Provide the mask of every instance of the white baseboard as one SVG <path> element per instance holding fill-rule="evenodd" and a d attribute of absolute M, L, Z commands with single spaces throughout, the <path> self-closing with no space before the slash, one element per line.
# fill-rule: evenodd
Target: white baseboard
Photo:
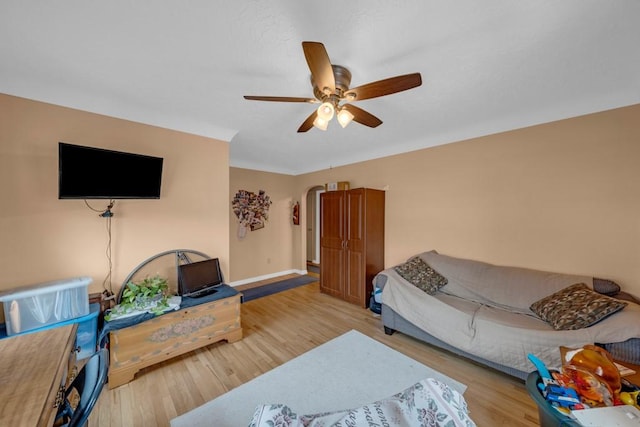
<path fill-rule="evenodd" d="M 296 274 L 305 275 L 309 272 L 306 270 L 301 270 L 291 269 L 293 270 L 288 270 L 269 274 L 250 278 L 240 280 L 227 283 L 229 286 L 233 287 L 255 282 L 269 279 L 290 274 Z"/>

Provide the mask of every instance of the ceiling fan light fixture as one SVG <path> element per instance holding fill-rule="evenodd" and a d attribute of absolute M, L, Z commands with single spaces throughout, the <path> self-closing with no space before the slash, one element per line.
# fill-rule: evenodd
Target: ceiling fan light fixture
<path fill-rule="evenodd" d="M 344 128 L 353 120 L 354 116 L 351 112 L 344 108 L 341 108 L 338 113 L 337 115 L 337 119 L 341 126 Z"/>
<path fill-rule="evenodd" d="M 284 102 L 307 102 L 321 105 L 305 119 L 298 129 L 298 132 L 307 132 L 313 127 L 323 130 L 327 129 L 329 123 L 335 115 L 343 129 L 352 121 L 374 129 L 383 123 L 379 118 L 351 103 L 355 101 L 360 101 L 389 95 L 415 88 L 422 85 L 422 76 L 418 73 L 400 75 L 364 84 L 354 88 L 350 88 L 351 80 L 351 72 L 344 66 L 332 64 L 323 44 L 319 42 L 303 41 L 302 46 L 305 58 L 311 74 L 309 78 L 313 91 L 314 98 L 271 96 L 243 96 L 248 100 Z M 340 106 L 343 101 L 349 104 Z"/>
<path fill-rule="evenodd" d="M 318 114 L 313 122 L 313 126 L 323 131 L 326 131 L 328 127 L 329 120 L 326 120 L 319 116 Z"/>
<path fill-rule="evenodd" d="M 331 102 L 325 101 L 318 107 L 317 111 L 317 115 L 320 119 L 321 118 L 327 122 L 331 120 L 333 117 L 335 112 L 335 108 L 333 104 Z"/>

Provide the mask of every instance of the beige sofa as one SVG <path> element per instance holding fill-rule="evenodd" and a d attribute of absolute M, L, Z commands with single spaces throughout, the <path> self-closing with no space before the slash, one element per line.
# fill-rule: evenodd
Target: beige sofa
<path fill-rule="evenodd" d="M 559 346 L 577 347 L 590 343 L 600 343 L 619 359 L 633 363 L 640 363 L 640 306 L 627 294 L 621 294 L 619 286 L 611 281 L 584 276 L 547 272 L 515 267 L 501 266 L 443 255 L 432 251 L 419 254 L 401 265 L 385 269 L 374 278 L 374 287 L 381 289 L 382 319 L 387 334 L 399 331 L 523 379 L 534 369 L 526 355 L 533 353 L 551 367 L 558 367 L 560 363 Z M 624 301 L 614 296 L 624 296 Z"/>

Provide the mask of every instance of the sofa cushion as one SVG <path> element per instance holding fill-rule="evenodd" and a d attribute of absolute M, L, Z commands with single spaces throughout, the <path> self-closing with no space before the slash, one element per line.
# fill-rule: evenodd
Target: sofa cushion
<path fill-rule="evenodd" d="M 547 322 L 556 330 L 573 330 L 585 328 L 591 326 L 612 314 L 624 308 L 628 303 L 595 292 L 583 283 L 577 283 L 537 301 L 531 305 L 530 309 L 543 320 Z"/>
<path fill-rule="evenodd" d="M 410 283 L 429 294 L 433 294 L 439 289 L 447 284 L 447 279 L 445 278 L 432 268 L 423 260 L 419 257 L 416 256 L 411 258 L 406 262 L 395 267 L 394 268 L 397 273 Z"/>
<path fill-rule="evenodd" d="M 523 314 L 532 315 L 530 308 L 531 304 L 546 296 L 563 289 L 575 283 L 591 283 L 592 278 L 584 276 L 541 271 L 518 267 L 501 266 L 473 260 L 457 258 L 430 251 L 419 255 L 425 262 L 447 279 L 448 283 L 439 291 L 455 296 L 502 309 Z"/>
<path fill-rule="evenodd" d="M 633 364 L 640 364 L 640 338 L 632 338 L 623 342 L 609 343 L 600 343 L 598 345 L 606 349 L 616 361 L 625 362 Z"/>
<path fill-rule="evenodd" d="M 620 292 L 621 289 L 619 285 L 613 281 L 606 279 L 597 278 L 593 277 L 593 289 L 597 292 L 609 296 L 613 296 Z"/>
<path fill-rule="evenodd" d="M 611 296 L 617 299 L 632 302 L 638 304 L 640 304 L 640 300 L 633 295 L 623 291 L 621 291 Z"/>

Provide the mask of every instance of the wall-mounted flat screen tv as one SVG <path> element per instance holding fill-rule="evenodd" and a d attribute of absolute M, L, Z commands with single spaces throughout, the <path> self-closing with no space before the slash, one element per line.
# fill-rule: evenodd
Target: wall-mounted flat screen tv
<path fill-rule="evenodd" d="M 156 199 L 160 198 L 163 162 L 163 158 L 76 145 L 59 142 L 59 199 Z"/>

